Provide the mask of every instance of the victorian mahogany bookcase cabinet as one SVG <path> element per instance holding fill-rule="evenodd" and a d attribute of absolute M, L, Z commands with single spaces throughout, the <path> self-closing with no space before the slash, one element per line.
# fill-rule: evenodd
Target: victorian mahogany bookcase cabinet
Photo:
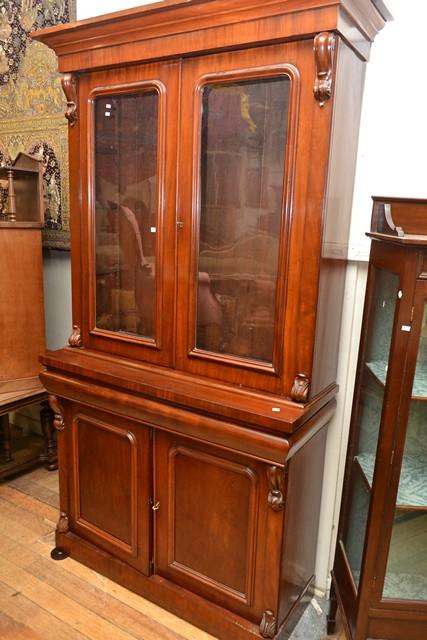
<path fill-rule="evenodd" d="M 338 599 L 345 619 L 348 637 L 352 640 L 379 638 L 386 640 L 426 640 L 427 629 L 427 201 L 374 198 L 371 238 L 372 244 L 360 351 L 338 540 L 333 573 L 333 588 L 328 631 L 333 632 Z"/>
<path fill-rule="evenodd" d="M 37 32 L 34 36 L 56 50 L 67 98 L 70 139 L 72 217 L 73 331 L 69 347 L 45 355 L 43 381 L 50 392 L 59 432 L 61 509 L 55 555 L 71 555 L 219 637 L 236 640 L 277 637 L 310 592 L 313 579 L 326 428 L 335 408 L 337 355 L 355 158 L 365 64 L 372 40 L 388 18 L 384 5 L 370 0 L 174 0 Z"/>

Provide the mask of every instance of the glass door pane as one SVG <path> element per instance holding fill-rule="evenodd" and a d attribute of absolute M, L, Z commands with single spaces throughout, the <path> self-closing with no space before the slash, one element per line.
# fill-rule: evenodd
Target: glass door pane
<path fill-rule="evenodd" d="M 284 75 L 275 77 L 211 83 L 202 88 L 202 112 L 200 162 L 200 187 L 196 348 L 271 363 L 273 355 L 277 277 L 283 194 L 290 78 Z"/>
<path fill-rule="evenodd" d="M 427 301 L 424 305 L 424 314 L 415 375 L 412 390 L 411 404 L 408 421 L 405 446 L 401 470 L 392 535 L 383 592 L 383 598 L 418 600 L 427 600 Z"/>
<path fill-rule="evenodd" d="M 357 407 L 355 414 L 355 423 L 352 428 L 356 434 L 353 446 L 353 457 L 351 470 L 349 503 L 343 540 L 348 560 L 355 583 L 359 584 L 363 552 L 365 541 L 367 521 L 370 504 L 376 453 L 380 428 L 392 335 L 399 282 L 398 275 L 381 269 L 376 269 L 370 273 L 374 276 L 374 289 L 371 295 L 372 304 L 368 321 L 366 343 L 363 360 L 359 365 L 360 387 L 359 385 Z"/>
<path fill-rule="evenodd" d="M 157 177 L 158 119 L 159 94 L 154 88 L 136 93 L 123 93 L 115 95 L 101 95 L 94 99 L 95 145 L 95 241 L 96 297 L 95 322 L 97 328 L 113 332 L 132 334 L 154 340 L 156 298 L 155 276 L 156 270 L 156 242 L 158 222 L 158 181 Z"/>

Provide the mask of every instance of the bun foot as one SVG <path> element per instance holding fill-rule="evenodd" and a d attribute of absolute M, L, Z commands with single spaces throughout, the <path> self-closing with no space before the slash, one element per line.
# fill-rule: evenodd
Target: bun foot
<path fill-rule="evenodd" d="M 58 547 L 56 547 L 51 551 L 50 555 L 52 559 L 58 561 L 66 559 L 69 555 L 70 554 L 66 551 Z"/>

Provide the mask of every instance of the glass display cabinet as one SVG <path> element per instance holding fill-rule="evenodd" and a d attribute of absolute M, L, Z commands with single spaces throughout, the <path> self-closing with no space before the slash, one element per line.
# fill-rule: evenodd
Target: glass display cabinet
<path fill-rule="evenodd" d="M 225 640 L 275 638 L 291 629 L 299 611 L 312 595 L 327 425 L 335 409 L 336 371 L 359 119 L 365 68 L 372 41 L 389 16 L 383 4 L 369 0 L 271 0 L 171 0 L 34 33 L 58 53 L 69 119 L 73 304 L 73 332 L 67 347 L 44 356 L 43 381 L 49 391 L 58 431 L 61 511 L 53 557 L 72 556 Z"/>
<path fill-rule="evenodd" d="M 422 640 L 427 634 L 427 201 L 386 198 L 374 198 L 371 238 L 372 244 L 362 333 L 337 547 L 334 566 L 329 631 L 334 631 L 337 601 L 341 606 L 350 640 L 380 638 L 384 640 Z"/>

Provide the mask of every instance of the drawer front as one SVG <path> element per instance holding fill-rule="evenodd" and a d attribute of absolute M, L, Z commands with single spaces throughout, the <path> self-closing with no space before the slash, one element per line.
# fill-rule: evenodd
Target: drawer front
<path fill-rule="evenodd" d="M 67 403 L 67 425 L 69 425 L 67 442 L 69 450 L 69 474 L 70 526 L 71 530 L 139 569 L 145 574 L 149 573 L 151 527 L 151 511 L 150 502 L 152 481 L 151 448 L 150 430 L 143 425 L 75 403 Z"/>
<path fill-rule="evenodd" d="M 283 513 L 273 510 L 268 503 L 270 490 L 267 465 L 259 462 L 187 439 L 164 433 L 155 433 L 155 498 L 156 502 L 155 533 L 156 545 L 155 562 L 156 572 L 212 601 L 256 622 L 260 621 L 265 609 L 276 609 L 278 577 L 273 578 L 277 570 L 283 524 Z"/>

